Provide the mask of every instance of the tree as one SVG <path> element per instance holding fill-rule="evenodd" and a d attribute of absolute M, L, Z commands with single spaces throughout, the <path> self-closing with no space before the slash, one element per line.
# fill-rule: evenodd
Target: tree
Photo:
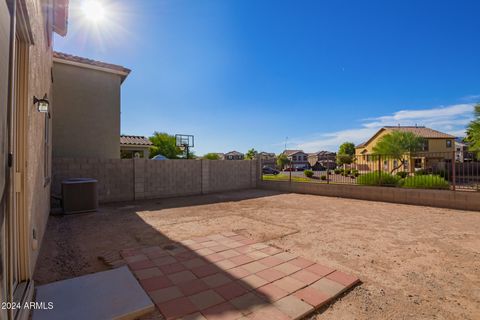
<path fill-rule="evenodd" d="M 477 154 L 477 158 L 480 157 L 480 104 L 477 104 L 474 109 L 474 120 L 470 122 L 468 126 L 466 131 L 467 135 L 465 139 L 465 141 L 469 144 L 468 148 L 470 152 Z"/>
<path fill-rule="evenodd" d="M 277 158 L 276 162 L 278 167 L 283 170 L 290 162 L 290 161 L 286 155 L 284 154 L 280 154 Z"/>
<path fill-rule="evenodd" d="M 339 165 L 348 164 L 352 163 L 355 155 L 355 144 L 351 142 L 345 142 L 340 145 L 337 155 L 337 164 Z"/>
<path fill-rule="evenodd" d="M 252 149 L 249 149 L 245 155 L 245 158 L 248 160 L 253 160 L 256 156 L 258 153 L 254 148 L 250 148 Z"/>
<path fill-rule="evenodd" d="M 160 154 L 170 159 L 178 159 L 179 155 L 183 154 L 182 150 L 176 146 L 175 136 L 164 133 L 158 132 L 154 132 L 153 135 L 148 139 L 154 144 L 150 149 L 150 153 L 151 157 L 155 156 Z"/>
<path fill-rule="evenodd" d="M 398 160 L 398 165 L 390 171 L 393 172 L 404 165 L 407 160 L 404 156 L 405 154 L 420 151 L 424 147 L 425 139 L 410 132 L 394 131 L 381 137 L 377 143 L 373 148 L 373 154 L 378 156 L 381 155 L 387 155 L 392 158 Z"/>
<path fill-rule="evenodd" d="M 220 156 L 216 153 L 208 153 L 203 156 L 204 159 L 213 160 L 219 160 L 220 158 Z"/>

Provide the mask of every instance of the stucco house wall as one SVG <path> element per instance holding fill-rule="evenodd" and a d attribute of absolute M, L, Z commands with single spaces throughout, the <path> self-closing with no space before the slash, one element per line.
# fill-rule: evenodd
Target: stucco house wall
<path fill-rule="evenodd" d="M 55 113 L 53 124 L 53 157 L 86 158 L 97 158 L 116 159 L 120 158 L 120 95 L 121 77 L 116 74 L 79 66 L 62 63 L 55 60 L 53 67 L 53 74 L 54 88 L 53 97 Z"/>

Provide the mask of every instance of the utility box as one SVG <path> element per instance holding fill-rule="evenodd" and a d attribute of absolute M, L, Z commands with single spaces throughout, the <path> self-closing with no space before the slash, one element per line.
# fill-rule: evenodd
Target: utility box
<path fill-rule="evenodd" d="M 67 214 L 97 211 L 98 207 L 98 192 L 97 185 L 98 181 L 96 179 L 86 178 L 73 178 L 62 181 L 62 202 L 63 212 Z"/>

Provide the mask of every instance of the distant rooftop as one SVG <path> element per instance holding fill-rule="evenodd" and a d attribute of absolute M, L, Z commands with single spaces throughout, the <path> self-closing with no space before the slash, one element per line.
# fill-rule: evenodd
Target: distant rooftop
<path fill-rule="evenodd" d="M 123 135 L 122 135 L 120 137 L 120 144 L 123 145 L 129 145 L 136 146 L 140 145 L 145 146 L 150 146 L 154 144 L 149 140 L 149 139 L 144 136 Z"/>
<path fill-rule="evenodd" d="M 455 139 L 455 136 L 445 133 L 423 126 L 384 126 L 367 141 L 363 142 L 355 147 L 358 148 L 364 147 L 375 137 L 382 131 L 387 129 L 388 130 L 404 132 L 410 132 L 418 136 L 428 139 Z"/>

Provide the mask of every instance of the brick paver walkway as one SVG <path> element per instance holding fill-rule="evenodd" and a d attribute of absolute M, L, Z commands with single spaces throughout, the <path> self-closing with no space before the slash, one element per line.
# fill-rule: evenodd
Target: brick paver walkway
<path fill-rule="evenodd" d="M 306 315 L 328 302 L 358 282 L 358 278 L 316 263 L 262 243 L 258 243 L 243 236 L 230 232 L 187 240 L 168 246 L 127 249 L 120 253 L 165 318 L 170 319 L 279 319 L 297 319 Z"/>

